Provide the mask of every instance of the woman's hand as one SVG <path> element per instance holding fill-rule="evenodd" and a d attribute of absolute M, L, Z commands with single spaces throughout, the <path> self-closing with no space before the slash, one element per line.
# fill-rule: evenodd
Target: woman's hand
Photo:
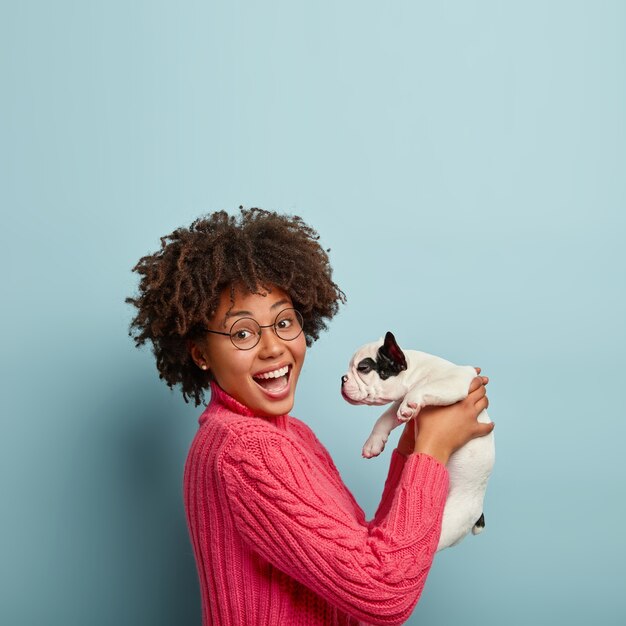
<path fill-rule="evenodd" d="M 407 423 L 398 445 L 398 451 L 406 455 L 413 453 L 425 453 L 446 464 L 451 454 L 473 438 L 484 436 L 493 431 L 494 423 L 483 424 L 477 421 L 477 417 L 489 404 L 485 387 L 489 381 L 487 377 L 478 376 L 472 380 L 467 398 L 449 406 L 429 406 L 422 409 L 416 418 Z M 481 368 L 476 368 L 478 374 Z"/>

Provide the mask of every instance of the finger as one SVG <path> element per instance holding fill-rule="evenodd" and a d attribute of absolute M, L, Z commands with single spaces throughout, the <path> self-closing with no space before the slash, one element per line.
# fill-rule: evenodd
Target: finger
<path fill-rule="evenodd" d="M 477 374 L 480 374 L 481 370 L 481 368 L 479 367 L 474 367 L 474 370 L 475 368 Z"/>
<path fill-rule="evenodd" d="M 487 385 L 489 381 L 489 378 L 485 376 L 482 376 L 481 378 L 483 382 L 484 385 Z"/>
<path fill-rule="evenodd" d="M 471 401 L 475 402 L 481 397 L 486 394 L 486 389 L 484 385 L 483 386 L 482 381 L 477 384 L 472 383 L 469 390 L 468 397 Z M 479 378 L 474 380 L 480 380 Z"/>
<path fill-rule="evenodd" d="M 474 409 L 479 413 L 488 408 L 489 404 L 489 402 L 487 396 L 485 395 L 477 400 L 474 405 Z"/>
<path fill-rule="evenodd" d="M 495 423 L 492 422 L 488 423 L 478 423 L 478 427 L 475 431 L 478 437 L 485 436 L 489 434 L 493 431 L 495 427 Z"/>
<path fill-rule="evenodd" d="M 477 377 L 473 378 L 470 384 L 468 394 L 470 394 L 476 390 L 477 389 L 483 386 L 482 378 L 477 376 Z"/>

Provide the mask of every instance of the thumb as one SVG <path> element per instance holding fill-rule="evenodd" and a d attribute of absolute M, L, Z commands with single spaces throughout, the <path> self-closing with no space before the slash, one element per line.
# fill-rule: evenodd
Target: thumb
<path fill-rule="evenodd" d="M 483 423 L 478 422 L 477 435 L 478 437 L 485 436 L 491 433 L 495 428 L 495 422 Z"/>

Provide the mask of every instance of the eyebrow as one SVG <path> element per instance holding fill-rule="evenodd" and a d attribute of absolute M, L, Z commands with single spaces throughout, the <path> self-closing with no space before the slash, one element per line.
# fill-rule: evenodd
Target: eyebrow
<path fill-rule="evenodd" d="M 253 313 L 247 310 L 240 310 L 238 311 L 232 311 L 227 313 L 225 317 L 228 319 L 229 318 L 241 316 L 248 316 L 253 317 Z M 273 310 L 280 306 L 291 303 L 286 299 L 282 299 L 273 304 L 270 308 L 270 310 Z"/>

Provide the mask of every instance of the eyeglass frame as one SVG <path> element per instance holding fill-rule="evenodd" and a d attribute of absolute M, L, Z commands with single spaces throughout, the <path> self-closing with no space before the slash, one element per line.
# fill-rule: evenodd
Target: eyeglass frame
<path fill-rule="evenodd" d="M 234 321 L 230 328 L 229 332 L 217 331 L 205 328 L 206 332 L 219 335 L 228 336 L 231 342 L 236 349 L 244 351 L 250 350 L 256 347 L 260 343 L 263 328 L 273 328 L 275 335 L 283 341 L 292 341 L 298 338 L 304 330 L 304 322 L 303 317 L 299 310 L 292 307 L 288 307 L 278 312 L 272 324 L 266 325 L 262 325 L 257 322 L 257 320 L 251 317 L 241 317 Z M 252 320 L 259 328 L 259 332 L 256 334 L 257 340 L 254 344 L 247 348 L 243 348 L 239 346 L 233 341 L 232 332 L 232 328 L 243 320 Z M 294 311 L 300 326 L 300 332 L 291 339 L 285 339 L 279 335 L 276 328 L 276 324 L 281 314 L 286 311 Z"/>

